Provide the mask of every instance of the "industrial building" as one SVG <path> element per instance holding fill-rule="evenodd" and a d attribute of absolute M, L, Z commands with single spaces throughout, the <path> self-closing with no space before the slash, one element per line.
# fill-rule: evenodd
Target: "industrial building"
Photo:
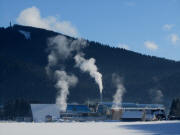
<path fill-rule="evenodd" d="M 91 112 L 87 105 L 73 104 L 69 104 L 68 103 L 66 112 L 60 112 L 58 105 L 54 104 L 31 104 L 32 116 L 34 122 L 42 122 L 59 121 L 64 121 L 62 120 L 69 121 L 85 121 L 90 120 L 90 114 L 97 114 L 92 112 Z"/>
<path fill-rule="evenodd" d="M 120 107 L 113 108 L 113 103 L 109 102 L 103 102 L 95 105 L 94 109 L 91 108 L 87 105 L 73 104 L 69 104 L 68 103 L 66 112 L 61 112 L 56 104 L 31 104 L 32 115 L 34 123 L 35 122 L 43 122 L 62 121 L 145 121 L 158 120 L 165 119 L 165 109 L 163 105 L 157 104 L 146 104 L 126 103 L 122 103 Z"/>
<path fill-rule="evenodd" d="M 110 102 L 103 102 L 98 105 L 98 109 L 97 112 L 99 112 L 103 115 L 106 115 L 107 117 L 107 119 L 113 120 L 130 121 L 146 121 L 159 120 L 166 119 L 165 111 L 165 107 L 161 104 L 146 104 L 128 103 L 123 103 L 118 106 L 120 107 L 113 108 L 113 106 L 114 104 Z"/>

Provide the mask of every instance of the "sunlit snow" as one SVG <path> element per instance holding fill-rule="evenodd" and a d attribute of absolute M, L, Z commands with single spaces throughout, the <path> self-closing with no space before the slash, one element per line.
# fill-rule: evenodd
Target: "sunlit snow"
<path fill-rule="evenodd" d="M 161 135 L 179 135 L 180 133 L 180 121 L 163 121 L 159 122 L 155 121 L 157 122 L 86 122 L 82 123 L 78 122 L 62 123 L 13 123 L 1 122 L 0 125 L 0 135 L 61 135 L 112 135 L 152 135 L 156 134 Z"/>

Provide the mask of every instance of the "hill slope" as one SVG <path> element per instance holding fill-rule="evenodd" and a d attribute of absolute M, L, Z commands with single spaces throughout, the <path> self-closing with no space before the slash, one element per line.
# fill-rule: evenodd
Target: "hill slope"
<path fill-rule="evenodd" d="M 111 78 L 113 73 L 119 74 L 123 78 L 126 89 L 126 92 L 124 96 L 124 101 L 129 102 L 151 103 L 162 102 L 167 105 L 174 97 L 180 97 L 180 86 L 178 82 L 180 82 L 180 62 L 154 57 L 148 56 L 118 48 L 114 48 L 94 42 L 88 41 L 90 45 L 84 49 L 87 58 L 94 57 L 98 66 L 99 70 L 103 75 L 103 82 L 104 88 L 103 95 L 105 100 L 111 100 L 115 92 L 115 88 L 112 83 Z M 25 98 L 31 101 L 36 101 L 46 103 L 52 103 L 55 101 L 56 91 L 53 80 L 48 77 L 45 72 L 45 67 L 47 64 L 47 39 L 58 34 L 54 32 L 42 29 L 17 25 L 12 26 L 14 27 L 4 28 L 0 28 L 0 103 L 3 103 L 10 99 L 21 98 Z M 70 60 L 64 63 L 69 73 L 73 73 L 78 76 L 79 82 L 76 87 L 70 89 L 70 94 L 68 98 L 68 102 L 83 102 L 87 100 L 99 99 L 99 91 L 93 79 L 89 77 L 89 75 L 80 71 L 76 68 L 74 68 L 74 61 Z M 30 33 L 30 39 L 28 39 L 18 30 L 22 30 Z M 158 93 L 161 100 L 157 101 Z M 160 93 L 156 92 L 160 90 Z"/>

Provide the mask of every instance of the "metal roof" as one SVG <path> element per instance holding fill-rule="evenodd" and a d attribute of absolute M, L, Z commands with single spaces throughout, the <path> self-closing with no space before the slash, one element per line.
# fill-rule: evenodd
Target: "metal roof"
<path fill-rule="evenodd" d="M 123 103 L 116 106 L 120 106 L 117 108 L 128 109 L 164 109 L 164 105 L 160 104 L 145 104 L 131 103 Z M 110 102 L 103 102 L 98 105 L 104 105 L 108 107 L 111 107 L 111 109 L 113 105 L 116 105 L 114 103 Z"/>
<path fill-rule="evenodd" d="M 80 105 L 68 104 L 67 107 L 67 112 L 86 112 L 84 113 L 90 112 L 90 111 L 88 107 L 89 106 L 84 105 Z"/>

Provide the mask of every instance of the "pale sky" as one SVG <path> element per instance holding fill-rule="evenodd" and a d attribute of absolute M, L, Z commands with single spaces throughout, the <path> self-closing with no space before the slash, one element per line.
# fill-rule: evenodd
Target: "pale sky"
<path fill-rule="evenodd" d="M 72 36 L 85 38 L 86 39 L 100 42 L 112 46 L 124 48 L 137 52 L 150 55 L 176 60 L 180 61 L 180 0 L 70 0 L 19 0 L 15 1 L 11 0 L 0 0 L 0 27 L 7 27 L 10 21 L 14 24 L 20 24 L 44 28 L 49 29 L 65 34 Z"/>

